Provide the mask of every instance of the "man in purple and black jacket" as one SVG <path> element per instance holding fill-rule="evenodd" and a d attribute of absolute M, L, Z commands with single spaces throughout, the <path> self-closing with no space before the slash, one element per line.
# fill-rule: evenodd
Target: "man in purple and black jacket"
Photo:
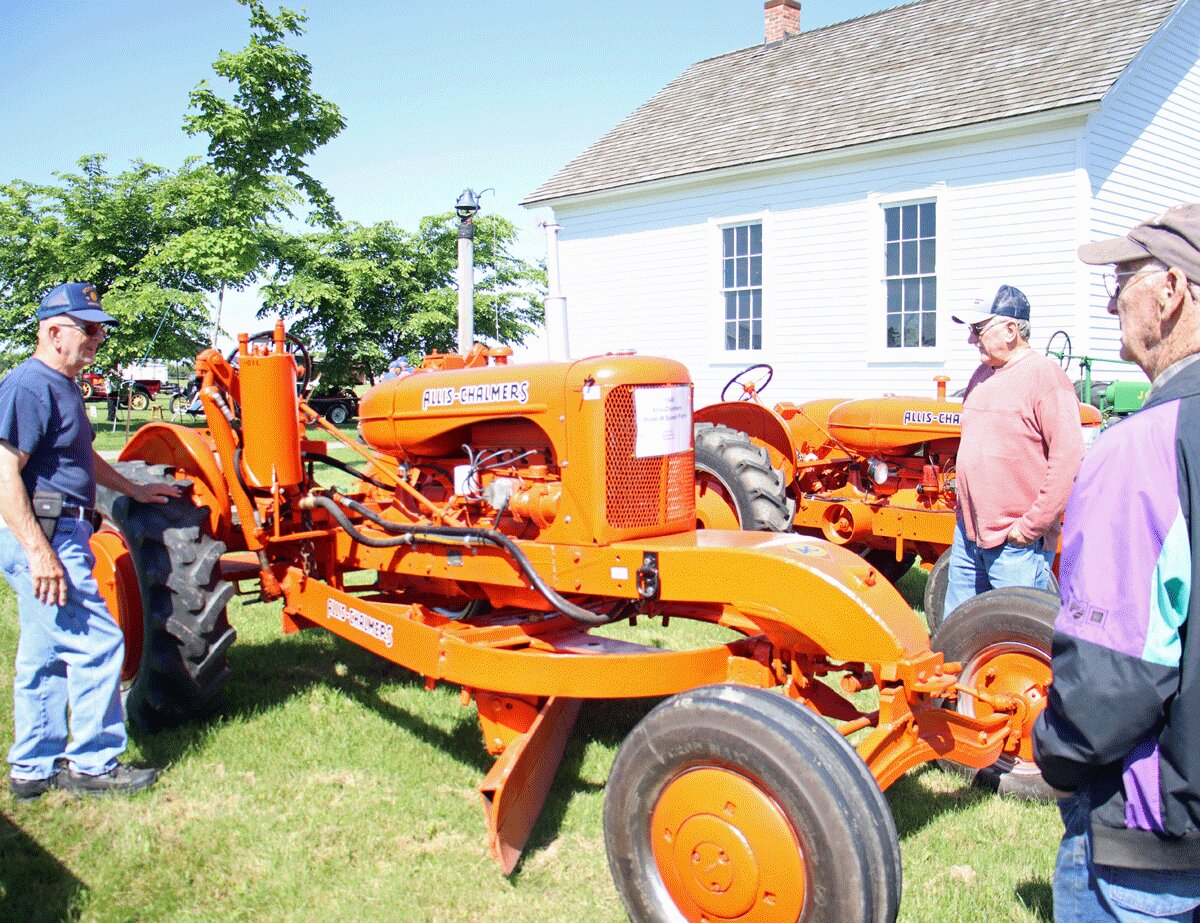
<path fill-rule="evenodd" d="M 1066 510 L 1060 576 L 1062 605 L 1055 624 L 1052 685 L 1047 706 L 1034 728 L 1035 757 L 1047 782 L 1071 795 L 1059 803 L 1066 828 L 1054 875 L 1055 921 L 1200 921 L 1200 598 L 1200 203 L 1174 207 L 1119 237 L 1080 247 L 1080 259 L 1091 265 L 1110 265 L 1108 311 L 1120 318 L 1122 358 L 1138 363 L 1153 383 L 1143 409 L 1102 433 L 1084 460 Z"/>

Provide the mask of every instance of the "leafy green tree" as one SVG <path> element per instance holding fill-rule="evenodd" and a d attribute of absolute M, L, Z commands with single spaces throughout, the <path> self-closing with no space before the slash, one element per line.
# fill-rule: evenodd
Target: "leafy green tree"
<path fill-rule="evenodd" d="M 44 291 L 65 280 L 90 281 L 97 286 L 106 310 L 120 321 L 120 335 L 109 338 L 98 353 L 96 368 L 125 364 L 150 354 L 161 356 L 193 355 L 203 343 L 207 313 L 202 294 L 175 270 L 148 271 L 147 258 L 168 243 L 174 230 L 163 218 L 176 176 L 140 160 L 122 174 L 108 174 L 103 155 L 82 158 L 79 173 L 56 173 L 61 185 L 37 185 L 18 180 L 0 187 L 0 316 L 4 352 L 10 365 L 31 352 L 36 339 L 35 309 Z"/>
<path fill-rule="evenodd" d="M 409 233 L 388 222 L 366 226 L 350 223 L 290 240 L 280 254 L 274 279 L 261 290 L 266 309 L 291 320 L 291 331 L 309 342 L 322 344 L 320 370 L 324 384 L 347 385 L 377 377 L 394 357 L 404 355 L 415 361 L 425 353 L 451 351 L 457 347 L 456 222 L 452 213 L 424 218 L 417 233 Z M 485 215 L 476 220 L 475 328 L 479 339 L 498 345 L 521 342 L 542 319 L 543 270 L 513 256 L 510 249 L 517 236 L 515 226 L 501 216 Z"/>
<path fill-rule="evenodd" d="M 314 208 L 308 217 L 311 223 L 329 225 L 339 220 L 331 195 L 307 170 L 306 158 L 339 133 L 345 124 L 338 107 L 312 90 L 311 65 L 305 56 L 286 45 L 288 35 L 300 36 L 307 16 L 281 7 L 277 15 L 270 14 L 261 0 L 237 0 L 248 8 L 252 33 L 248 46 L 236 52 L 221 52 L 212 69 L 232 86 L 232 99 L 224 99 L 204 80 L 190 94 L 191 113 L 183 122 L 189 135 L 208 135 L 208 160 L 218 182 L 209 186 L 215 222 L 194 225 L 179 246 L 182 256 L 206 255 L 217 292 L 217 307 L 212 336 L 218 336 L 225 288 L 246 286 L 268 263 L 281 238 L 273 222 L 293 215 L 291 208 L 305 198 Z"/>
<path fill-rule="evenodd" d="M 238 0 L 248 8 L 251 38 L 241 52 L 222 52 L 212 67 L 233 91 L 231 100 L 222 99 L 204 80 L 193 91 L 184 127 L 189 134 L 209 136 L 208 159 L 191 158 L 174 172 L 136 160 L 127 172 L 109 174 L 102 154 L 81 159 L 79 173 L 55 173 L 60 185 L 36 185 L 18 179 L 0 188 L 0 353 L 9 366 L 29 352 L 36 338 L 35 307 L 43 291 L 63 281 L 92 281 L 102 296 L 107 311 L 122 320 L 120 335 L 110 339 L 98 353 L 96 368 L 124 364 L 150 354 L 160 359 L 193 356 L 206 342 L 206 293 L 217 292 L 216 336 L 224 290 L 248 286 L 268 268 L 291 235 L 282 226 L 307 200 L 314 222 L 336 220 L 331 196 L 306 170 L 305 158 L 340 131 L 344 124 L 337 107 L 312 91 L 310 62 L 284 42 L 288 36 L 302 34 L 306 16 L 283 8 L 272 16 L 260 0 Z"/>

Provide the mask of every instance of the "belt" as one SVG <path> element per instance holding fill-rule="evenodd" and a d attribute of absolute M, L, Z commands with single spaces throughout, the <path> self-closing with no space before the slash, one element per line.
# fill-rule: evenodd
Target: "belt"
<path fill-rule="evenodd" d="M 70 519 L 78 519 L 92 524 L 94 528 L 98 527 L 101 518 L 94 508 L 76 506 L 63 504 L 61 511 L 61 516 Z"/>

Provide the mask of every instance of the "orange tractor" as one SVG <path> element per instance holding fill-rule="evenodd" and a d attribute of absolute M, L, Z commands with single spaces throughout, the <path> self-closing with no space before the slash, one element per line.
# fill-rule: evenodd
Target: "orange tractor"
<path fill-rule="evenodd" d="M 768 409 L 758 398 L 773 375 L 770 365 L 760 364 L 745 369 L 726 384 L 719 403 L 696 410 L 697 521 L 703 528 L 739 528 L 797 532 L 820 537 L 856 552 L 893 582 L 908 572 L 918 555 L 930 571 L 925 598 L 925 614 L 932 631 L 941 623 L 949 548 L 953 540 L 956 507 L 955 462 L 960 436 L 961 401 L 946 397 L 948 376 L 937 376 L 935 397 L 889 396 L 865 399 L 825 398 L 797 404 L 783 401 Z M 1103 423 L 1098 409 L 1081 404 L 1081 423 L 1096 429 Z"/>
<path fill-rule="evenodd" d="M 234 631 L 225 614 L 233 579 L 257 582 L 261 598 L 281 600 L 284 632 L 320 627 L 426 678 L 460 685 L 464 705 L 474 702 L 493 766 L 480 785 L 492 854 L 506 874 L 514 869 L 547 793 L 582 699 L 664 697 L 621 744 L 607 787 L 603 822 L 610 868 L 621 899 L 634 920 L 888 921 L 897 915 L 901 884 L 899 840 L 882 791 L 911 768 L 939 757 L 974 767 L 1029 764 L 1030 724 L 1043 705 L 1049 678 L 1047 640 L 1034 641 L 1047 615 L 1000 599 L 1007 618 L 1031 628 L 1027 649 L 995 637 L 996 605 L 955 620 L 955 660 L 934 650 L 918 616 L 871 563 L 834 543 L 794 534 L 696 528 L 691 381 L 682 363 L 623 354 L 516 367 L 501 349 L 431 357 L 417 373 L 372 387 L 360 400 L 361 442 L 347 439 L 298 398 L 296 346 L 280 324 L 268 335 L 241 336 L 236 356 L 208 350 L 196 359 L 208 431 L 151 422 L 127 444 L 117 465 L 132 480 L 178 478 L 187 496 L 165 505 L 143 506 L 102 491 L 105 524 L 93 539 L 99 583 L 129 638 L 126 671 L 130 716 L 147 726 L 170 724 L 216 710 Z M 627 630 L 639 619 L 704 622 L 723 640 L 673 651 L 642 645 Z M 340 440 L 363 461 L 355 466 L 329 455 L 328 438 Z M 320 483 L 339 466 L 353 481 L 341 490 Z"/>

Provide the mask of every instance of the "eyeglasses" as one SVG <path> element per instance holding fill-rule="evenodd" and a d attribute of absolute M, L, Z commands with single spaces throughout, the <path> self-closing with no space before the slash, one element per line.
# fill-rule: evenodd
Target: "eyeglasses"
<path fill-rule="evenodd" d="M 1110 298 L 1117 298 L 1126 285 L 1124 280 L 1144 274 L 1163 272 L 1167 270 L 1157 266 L 1150 266 L 1123 272 L 1112 272 L 1104 273 L 1103 276 L 1106 292 Z"/>
<path fill-rule="evenodd" d="M 997 319 L 1003 322 L 1008 320 L 997 315 L 982 321 L 968 325 L 971 333 L 978 339 L 982 337 L 982 334 L 996 324 Z"/>
<path fill-rule="evenodd" d="M 76 329 L 83 333 L 89 339 L 106 336 L 108 331 L 104 324 L 98 322 L 64 323 L 59 326 L 68 326 Z"/>

